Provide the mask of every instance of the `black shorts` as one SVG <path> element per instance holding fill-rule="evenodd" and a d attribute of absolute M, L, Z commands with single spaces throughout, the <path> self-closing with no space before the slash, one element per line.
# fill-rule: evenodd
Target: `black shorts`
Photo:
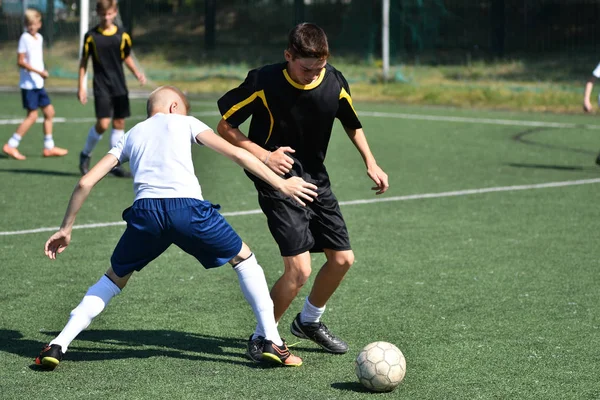
<path fill-rule="evenodd" d="M 96 118 L 104 118 L 123 119 L 131 116 L 128 95 L 115 96 L 99 95 L 94 98 Z"/>
<path fill-rule="evenodd" d="M 338 202 L 330 187 L 318 190 L 318 196 L 312 203 L 308 202 L 305 208 L 275 190 L 256 185 L 258 192 L 258 198 L 261 209 L 267 218 L 270 231 L 279 247 L 282 256 L 295 256 L 306 251 L 315 252 L 321 252 L 325 249 L 341 251 L 351 249 L 349 237 L 345 222 L 341 213 Z"/>

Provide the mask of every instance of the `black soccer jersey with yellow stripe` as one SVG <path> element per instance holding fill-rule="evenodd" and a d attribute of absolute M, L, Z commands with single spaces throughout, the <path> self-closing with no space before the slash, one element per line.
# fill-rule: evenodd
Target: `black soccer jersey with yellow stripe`
<path fill-rule="evenodd" d="M 317 80 L 307 85 L 301 85 L 292 80 L 286 69 L 287 63 L 279 63 L 252 70 L 241 85 L 225 94 L 218 102 L 219 109 L 225 120 L 233 127 L 237 127 L 252 115 L 248 135 L 249 139 L 266 149 L 272 151 L 284 146 L 288 146 L 294 149 L 295 153 L 287 154 L 295 160 L 290 174 L 323 185 L 329 185 L 329 180 L 324 163 L 334 121 L 337 117 L 346 128 L 357 129 L 362 127 L 353 107 L 348 84 L 343 75 L 328 63 L 323 69 Z M 261 182 L 258 178 L 248 175 L 256 182 Z"/>
<path fill-rule="evenodd" d="M 94 70 L 93 85 L 95 96 L 120 96 L 128 94 L 122 63 L 124 59 L 130 55 L 132 45 L 130 36 L 119 27 L 115 25 L 110 29 L 104 30 L 99 26 L 97 26 L 86 33 L 84 38 L 82 56 L 86 60 L 91 56 Z"/>

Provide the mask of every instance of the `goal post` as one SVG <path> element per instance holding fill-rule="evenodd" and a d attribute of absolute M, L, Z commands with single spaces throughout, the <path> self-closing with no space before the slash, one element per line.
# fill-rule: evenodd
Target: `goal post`
<path fill-rule="evenodd" d="M 80 0 L 80 12 L 79 35 L 79 58 L 81 59 L 83 47 L 83 42 L 85 35 L 89 29 L 89 10 L 90 12 L 89 1 L 91 0 Z M 86 70 L 85 78 L 86 88 L 87 86 L 87 72 Z M 79 72 L 79 66 L 77 70 Z"/>

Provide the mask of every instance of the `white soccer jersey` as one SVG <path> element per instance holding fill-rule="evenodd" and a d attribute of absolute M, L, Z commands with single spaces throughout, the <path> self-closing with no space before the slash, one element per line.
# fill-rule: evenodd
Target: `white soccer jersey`
<path fill-rule="evenodd" d="M 596 78 L 600 78 L 600 62 L 595 69 L 594 68 L 593 74 Z"/>
<path fill-rule="evenodd" d="M 18 48 L 18 54 L 25 54 L 25 62 L 35 69 L 43 72 L 45 69 L 43 58 L 43 38 L 41 34 L 37 33 L 34 38 L 29 32 L 24 32 L 19 39 Z M 25 89 L 39 89 L 44 87 L 44 78 L 37 73 L 29 71 L 23 68 L 20 68 L 20 88 Z"/>
<path fill-rule="evenodd" d="M 203 199 L 200 185 L 194 171 L 191 149 L 193 143 L 197 143 L 195 138 L 199 133 L 211 129 L 206 125 L 194 117 L 175 114 L 166 114 L 158 113 L 144 121 L 139 123 L 126 133 L 116 146 L 108 152 L 118 158 L 121 164 L 129 162 L 133 176 L 135 200 L 146 198 L 190 198 Z"/>

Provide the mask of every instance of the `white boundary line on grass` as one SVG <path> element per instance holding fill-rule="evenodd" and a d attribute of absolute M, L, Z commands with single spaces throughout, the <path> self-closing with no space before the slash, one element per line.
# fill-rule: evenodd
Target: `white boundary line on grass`
<path fill-rule="evenodd" d="M 358 114 L 365 117 L 388 118 L 445 122 L 480 124 L 502 125 L 507 126 L 540 127 L 551 128 L 571 128 L 600 130 L 600 125 L 568 123 L 551 122 L 527 120 L 518 120 L 482 118 L 456 117 L 452 116 L 398 113 L 362 111 Z M 54 123 L 85 123 L 94 122 L 97 120 L 91 117 L 77 118 L 71 118 L 58 117 L 54 118 Z M 16 118 L 8 118 L 4 119 L 0 118 L 0 125 L 19 125 L 24 119 Z M 219 111 L 205 111 L 191 114 L 194 116 L 200 117 L 205 116 L 220 116 Z M 145 116 L 138 115 L 130 117 L 130 119 L 141 120 L 145 118 Z M 43 118 L 38 118 L 37 123 L 43 122 Z"/>
<path fill-rule="evenodd" d="M 417 194 L 411 195 L 387 197 L 381 197 L 373 199 L 368 199 L 345 201 L 339 203 L 343 206 L 389 202 L 449 197 L 500 192 L 527 190 L 535 190 L 540 189 L 592 184 L 600 183 L 600 177 L 594 179 L 590 179 L 556 182 L 552 182 L 526 185 L 506 186 L 463 190 L 446 192 Z M 42 227 L 42 228 L 14 231 L 8 231 L 0 232 L 0 236 L 11 236 L 52 231 L 56 231 L 60 227 Z M 73 229 L 89 229 L 125 225 L 124 221 L 88 224 L 74 226 Z M 259 209 L 254 210 L 227 212 L 222 213 L 223 216 L 237 216 L 259 214 L 263 212 Z"/>

